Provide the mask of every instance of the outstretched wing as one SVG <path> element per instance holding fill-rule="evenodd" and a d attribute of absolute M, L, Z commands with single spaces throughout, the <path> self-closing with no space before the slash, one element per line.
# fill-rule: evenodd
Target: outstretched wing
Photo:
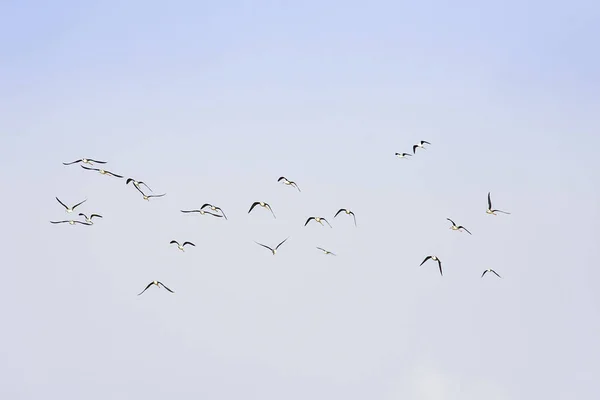
<path fill-rule="evenodd" d="M 78 206 L 82 204 L 88 200 L 86 199 L 78 203 L 72 207 L 73 210 Z"/>
<path fill-rule="evenodd" d="M 500 278 L 501 278 L 501 276 L 493 270 L 490 271 L 492 272 L 497 276 Z"/>
<path fill-rule="evenodd" d="M 278 244 L 275 249 L 276 250 L 284 243 L 289 239 L 289 237 L 287 238 Z"/>
<path fill-rule="evenodd" d="M 413 154 L 417 153 L 416 152 L 416 148 L 419 146 L 417 145 L 413 145 Z"/>
<path fill-rule="evenodd" d="M 295 182 L 291 181 L 293 182 L 290 182 L 290 186 L 291 185 L 297 188 L 298 191 L 301 192 L 300 188 L 298 186 Z"/>
<path fill-rule="evenodd" d="M 201 210 L 179 210 L 183 213 L 196 213 L 201 212 Z"/>
<path fill-rule="evenodd" d="M 216 211 L 217 210 L 221 212 L 223 217 L 227 220 L 227 218 L 224 212 L 220 207 L 216 207 Z"/>
<path fill-rule="evenodd" d="M 119 178 L 123 178 L 123 176 L 113 173 L 109 171 L 107 171 L 105 170 L 106 173 L 115 177 Z"/>
<path fill-rule="evenodd" d="M 346 210 L 342 208 L 343 209 L 339 209 L 334 216 L 334 218 L 342 212 L 346 211 Z"/>
<path fill-rule="evenodd" d="M 88 167 L 83 165 L 80 165 L 80 167 L 84 169 L 89 170 L 99 171 L 99 169 L 95 168 Z"/>
<path fill-rule="evenodd" d="M 56 197 L 56 200 L 66 209 L 68 209 L 68 207 L 60 200 Z"/>
<path fill-rule="evenodd" d="M 422 262 L 420 265 L 421 266 L 428 260 L 432 258 L 432 256 L 427 256 Z"/>
<path fill-rule="evenodd" d="M 492 210 L 491 209 L 492 207 L 491 198 L 491 194 L 492 193 L 488 192 L 488 209 Z"/>
<path fill-rule="evenodd" d="M 88 159 L 88 161 L 94 162 L 100 164 L 105 164 L 108 162 L 95 160 L 91 159 Z"/>
<path fill-rule="evenodd" d="M 355 214 L 351 211 L 350 213 L 353 217 L 355 226 L 357 226 Z"/>
<path fill-rule="evenodd" d="M 207 207 L 212 207 L 212 205 L 208 203 L 203 204 L 200 208 L 201 210 Z"/>
<path fill-rule="evenodd" d="M 464 229 L 465 231 L 471 235 L 471 232 L 468 230 L 463 226 L 458 226 L 459 231 L 460 229 Z"/>
<path fill-rule="evenodd" d="M 152 192 L 154 191 L 145 183 L 143 181 L 139 181 L 138 183 L 139 185 L 143 185 L 149 190 Z"/>
<path fill-rule="evenodd" d="M 321 220 L 326 222 L 330 227 L 331 228 L 332 228 L 331 224 L 324 218 L 321 218 Z"/>
<path fill-rule="evenodd" d="M 492 210 L 492 212 L 499 212 L 505 214 L 509 214 L 511 213 L 500 210 Z"/>
<path fill-rule="evenodd" d="M 426 141 L 421 141 L 421 144 L 430 144 L 428 145 L 432 144 Z"/>
<path fill-rule="evenodd" d="M 153 282 L 151 282 L 151 283 L 147 285 L 143 291 L 138 294 L 138 296 L 144 293 L 149 287 L 153 285 Z"/>
<path fill-rule="evenodd" d="M 456 226 L 455 222 L 449 218 L 446 218 L 447 220 L 451 222 L 453 226 Z"/>
<path fill-rule="evenodd" d="M 484 276 L 488 271 L 489 270 L 484 270 L 484 271 L 481 276 L 482 279 Z"/>
<path fill-rule="evenodd" d="M 269 209 L 274 217 L 275 219 L 276 217 L 271 207 L 268 203 L 265 203 L 265 207 Z"/>
<path fill-rule="evenodd" d="M 283 180 L 287 180 L 288 179 L 282 176 L 278 178 L 277 182 L 279 182 Z"/>
<path fill-rule="evenodd" d="M 167 290 L 172 293 L 174 293 L 174 291 L 173 291 L 164 285 L 162 282 L 158 281 L 157 283 Z"/>
<path fill-rule="evenodd" d="M 72 162 L 64 163 L 63 161 L 63 165 L 70 165 L 81 162 L 82 160 L 83 159 L 80 159 L 76 160 Z"/>
<path fill-rule="evenodd" d="M 441 276 L 443 276 L 442 269 L 441 260 L 438 259 L 437 261 L 438 263 L 439 269 Z"/>
<path fill-rule="evenodd" d="M 257 205 L 261 204 L 258 202 L 254 202 L 251 206 L 248 212 L 249 214 Z"/>
<path fill-rule="evenodd" d="M 310 221 L 315 219 L 315 217 L 309 217 L 306 221 L 304 226 L 306 226 Z"/>
<path fill-rule="evenodd" d="M 90 216 L 90 220 L 94 217 L 103 218 L 101 215 L 95 214 L 91 214 Z"/>
<path fill-rule="evenodd" d="M 172 240 L 169 244 L 177 244 L 179 247 L 179 243 L 175 240 Z"/>
<path fill-rule="evenodd" d="M 136 181 L 132 178 L 128 178 L 126 181 L 126 184 L 129 184 L 130 182 L 134 182 Z"/>
<path fill-rule="evenodd" d="M 166 193 L 162 193 L 164 194 L 156 195 L 149 195 L 146 197 L 151 198 L 162 197 L 166 195 Z"/>
<path fill-rule="evenodd" d="M 268 246 L 265 245 L 257 242 L 255 240 L 255 243 L 263 247 L 269 249 L 272 253 L 273 251 L 273 249 Z"/>
<path fill-rule="evenodd" d="M 65 223 L 70 222 L 66 220 L 64 221 L 49 221 L 54 224 Z"/>
<path fill-rule="evenodd" d="M 195 247 L 195 244 L 191 242 L 187 241 L 183 243 L 182 247 L 183 247 L 188 244 Z"/>

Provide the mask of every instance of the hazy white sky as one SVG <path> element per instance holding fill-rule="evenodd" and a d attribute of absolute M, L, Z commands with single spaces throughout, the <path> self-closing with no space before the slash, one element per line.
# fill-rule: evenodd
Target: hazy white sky
<path fill-rule="evenodd" d="M 4 324 L 0 332 L 0 397 L 8 399 L 70 398 L 77 399 L 321 399 L 597 399 L 600 368 L 598 262 L 600 105 L 599 6 L 596 2 L 505 1 L 491 6 L 481 2 L 305 1 L 154 2 L 142 1 L 70 2 L 8 1 L 0 5 L 0 174 L 3 184 L 3 284 L 0 301 Z M 165 197 L 147 202 L 123 181 L 60 163 L 83 157 L 105 160 L 107 170 L 144 181 Z M 48 221 L 68 217 L 54 196 L 70 205 L 89 199 L 76 210 L 105 216 L 93 226 L 52 225 Z M 230 220 L 179 212 L 207 202 L 222 206 Z M 423 139 L 433 144 L 407 161 L 393 157 Z M 497 207 L 512 215 L 485 215 L 487 191 Z M 428 253 L 441 257 L 445 271 L 441 278 L 434 262 L 418 265 Z M 333 228 L 302 224 L 311 215 L 327 217 Z M 257 199 L 271 203 L 277 219 L 264 209 L 246 212 Z M 136 296 L 154 278 L 167 284 L 176 294 L 154 287 Z M 449 231 L 448 217 L 468 228 L 474 235 Z M 273 246 L 290 236 L 275 257 L 253 241 Z M 297 182 L 302 192 L 275 182 L 282 174 Z M 173 239 L 197 244 L 183 253 L 168 242 Z M 343 206 L 356 212 L 358 229 L 347 215 L 333 216 Z M 486 268 L 494 268 L 504 279 L 480 275 Z M 324 256 L 315 246 L 325 247 L 339 256 Z"/>

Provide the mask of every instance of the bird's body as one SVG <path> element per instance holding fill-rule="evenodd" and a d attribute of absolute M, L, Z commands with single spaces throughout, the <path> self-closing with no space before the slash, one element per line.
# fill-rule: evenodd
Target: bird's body
<path fill-rule="evenodd" d="M 442 269 L 441 260 L 436 256 L 429 255 L 424 259 L 420 265 L 421 266 L 427 261 L 430 259 L 434 261 L 437 261 L 439 268 L 440 273 L 443 277 Z"/>
<path fill-rule="evenodd" d="M 495 213 L 499 212 L 505 214 L 509 214 L 511 213 L 500 210 L 496 209 L 492 209 L 491 194 L 492 193 L 488 192 L 488 207 L 486 211 L 487 214 L 494 215 L 498 215 Z"/>
<path fill-rule="evenodd" d="M 123 178 L 123 176 L 121 175 L 116 174 L 106 170 L 97 168 L 93 168 L 87 167 L 83 165 L 79 165 L 84 169 L 89 170 L 99 171 L 98 172 L 103 175 L 112 176 L 118 178 Z"/>
<path fill-rule="evenodd" d="M 304 226 L 306 226 L 312 219 L 323 226 L 323 221 L 325 222 L 331 227 L 330 223 L 324 218 L 322 217 L 316 217 L 312 216 L 307 219 Z"/>
<path fill-rule="evenodd" d="M 64 163 L 63 161 L 63 165 L 71 165 L 77 163 L 82 163 L 90 165 L 94 165 L 94 163 L 101 164 L 106 164 L 106 162 L 102 161 L 94 160 L 92 159 L 82 158 L 72 162 Z"/>
<path fill-rule="evenodd" d="M 299 192 L 301 191 L 297 184 L 293 181 L 288 180 L 286 177 L 280 176 L 277 181 L 279 182 L 283 182 L 286 185 L 295 187 Z"/>
<path fill-rule="evenodd" d="M 395 155 L 400 158 L 406 158 L 412 156 L 411 154 L 407 153 L 400 153 L 396 152 Z"/>
<path fill-rule="evenodd" d="M 68 223 L 71 225 L 77 224 L 88 225 L 92 225 L 92 224 L 85 222 L 74 220 L 64 220 L 62 221 L 50 221 L 51 223 L 56 224 L 64 223 Z"/>
<path fill-rule="evenodd" d="M 341 212 L 343 212 L 347 215 L 351 215 L 353 218 L 355 226 L 357 226 L 356 223 L 356 219 L 355 215 L 352 211 L 348 209 L 342 208 L 343 209 L 339 209 L 334 216 L 334 218 L 338 216 Z"/>
<path fill-rule="evenodd" d="M 483 272 L 481 276 L 482 279 L 487 272 L 491 272 L 495 274 L 497 277 L 502 278 L 497 272 L 492 269 L 488 269 L 484 271 Z"/>
<path fill-rule="evenodd" d="M 136 181 L 136 180 L 132 178 L 128 178 L 126 181 L 126 184 L 129 184 L 131 181 L 135 187 L 140 191 L 141 191 L 141 189 L 140 185 L 144 185 L 146 188 L 152 192 L 154 191 L 147 185 L 147 184 L 142 181 Z"/>
<path fill-rule="evenodd" d="M 100 215 L 96 214 L 91 214 L 89 217 L 89 218 L 83 213 L 79 213 L 79 216 L 83 216 L 88 224 L 92 225 L 93 223 L 92 219 L 95 217 L 102 218 L 104 218 Z"/>
<path fill-rule="evenodd" d="M 138 294 L 138 296 L 145 292 L 147 289 L 153 285 L 154 285 L 160 288 L 161 286 L 168 291 L 172 293 L 174 293 L 174 291 L 173 291 L 167 287 L 162 283 L 160 281 L 156 281 L 156 280 L 148 284 L 144 290 Z"/>
<path fill-rule="evenodd" d="M 75 208 L 87 201 L 87 199 L 84 200 L 78 203 L 71 207 L 66 206 L 58 197 L 55 197 L 58 202 L 64 207 L 67 213 L 71 213 L 73 212 Z"/>
<path fill-rule="evenodd" d="M 325 255 L 331 255 L 335 256 L 337 255 L 325 249 L 320 247 L 315 247 L 318 249 L 324 252 Z"/>
<path fill-rule="evenodd" d="M 195 247 L 195 244 L 192 243 L 187 241 L 182 244 L 179 244 L 177 241 L 173 240 L 169 243 L 172 244 L 176 244 L 179 250 L 184 251 L 184 246 L 186 245 L 190 245 Z"/>
<path fill-rule="evenodd" d="M 274 249 L 270 247 L 260 243 L 256 242 L 255 243 L 270 250 L 271 251 L 273 255 L 275 255 L 279 247 L 289 239 L 289 237 L 288 237 L 277 245 Z"/>
<path fill-rule="evenodd" d="M 462 226 L 456 225 L 454 221 L 449 218 L 446 219 L 452 223 L 452 226 L 449 228 L 455 231 L 463 232 L 461 231 L 463 230 L 470 234 L 471 236 L 471 232 L 466 229 L 466 228 Z"/>
<path fill-rule="evenodd" d="M 212 205 L 213 204 L 206 203 L 199 209 L 202 210 L 207 207 L 216 212 L 220 212 L 225 219 L 227 219 L 226 215 L 220 207 Z M 214 215 L 216 214 L 212 214 L 210 215 Z M 222 216 L 220 215 L 219 215 L 217 216 Z"/>
<path fill-rule="evenodd" d="M 430 144 L 429 142 L 425 141 L 421 140 L 423 141 L 421 141 L 413 146 L 413 154 L 417 153 L 416 152 L 416 149 L 419 148 L 426 149 L 424 145 L 427 144 L 431 145 Z"/>
<path fill-rule="evenodd" d="M 267 209 L 270 210 L 274 218 L 276 218 L 274 213 L 271 207 L 268 203 L 260 201 L 257 201 L 252 204 L 248 212 L 249 214 L 257 205 L 259 206 Z"/>

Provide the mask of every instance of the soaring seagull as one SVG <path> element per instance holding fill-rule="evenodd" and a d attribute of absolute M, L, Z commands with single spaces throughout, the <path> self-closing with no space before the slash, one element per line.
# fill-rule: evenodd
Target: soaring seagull
<path fill-rule="evenodd" d="M 324 221 L 331 227 L 330 223 L 324 218 L 320 217 L 316 217 L 312 216 L 307 219 L 304 226 L 305 226 L 312 220 L 314 220 L 320 224 L 324 226 L 322 222 L 323 221 Z"/>
<path fill-rule="evenodd" d="M 353 216 L 355 226 L 357 226 L 356 224 L 356 220 L 355 215 L 352 211 L 344 208 L 341 209 L 340 208 L 334 216 L 334 218 L 338 216 L 337 215 L 341 213 L 341 212 L 345 212 L 346 215 L 352 215 L 352 218 Z"/>
<path fill-rule="evenodd" d="M 457 226 L 454 221 L 449 218 L 445 218 L 452 223 L 452 227 L 451 225 L 450 229 L 461 232 L 461 228 L 462 229 L 468 233 L 470 234 L 472 233 L 465 228 L 466 227 L 461 226 Z"/>
<path fill-rule="evenodd" d="M 180 245 L 177 241 L 173 240 L 169 243 L 172 244 L 176 244 L 179 249 L 179 250 L 184 251 L 184 246 L 188 244 L 195 247 L 195 244 L 192 243 L 187 241 Z"/>
<path fill-rule="evenodd" d="M 150 198 L 153 198 L 162 197 L 166 195 L 166 193 L 161 194 L 157 195 L 147 195 L 141 190 L 139 186 L 134 185 L 134 186 L 142 195 L 144 200 L 149 201 Z M 143 183 L 142 181 L 141 183 Z"/>
<path fill-rule="evenodd" d="M 496 215 L 497 215 L 496 212 L 498 212 L 506 214 L 511 214 L 508 212 L 503 211 L 496 209 L 492 209 L 491 195 L 489 191 L 488 193 L 488 207 L 486 211 L 487 214 Z"/>
<path fill-rule="evenodd" d="M 147 289 L 153 285 L 155 285 L 160 288 L 161 286 L 168 291 L 172 293 L 174 293 L 174 292 L 159 281 L 157 281 L 155 280 L 148 284 L 144 290 L 140 293 L 139 292 L 138 296 L 145 292 Z"/>
<path fill-rule="evenodd" d="M 337 255 L 327 250 L 320 247 L 315 247 L 318 249 L 324 252 L 325 255 L 331 255 L 335 256 Z"/>
<path fill-rule="evenodd" d="M 83 162 L 81 163 L 92 165 L 95 163 L 100 164 L 106 164 L 106 162 L 104 161 L 93 160 L 93 159 L 82 158 L 72 162 L 64 163 L 63 161 L 63 165 L 71 165 L 73 164 Z"/>
<path fill-rule="evenodd" d="M 257 201 L 252 204 L 248 212 L 249 214 L 258 204 L 258 206 L 269 209 L 274 217 L 275 218 L 276 218 L 274 213 L 271 207 L 268 203 L 260 201 Z"/>
<path fill-rule="evenodd" d="M 273 255 L 275 255 L 279 247 L 289 239 L 289 237 L 287 238 L 278 244 L 275 248 L 275 249 L 272 248 L 263 244 L 259 243 L 255 241 L 255 243 L 270 250 L 271 251 Z"/>
<path fill-rule="evenodd" d="M 209 207 L 212 211 L 219 212 L 221 213 L 223 217 L 227 220 L 227 218 L 225 214 L 221 208 L 217 206 L 215 206 L 209 203 L 205 203 L 200 209 L 201 210 L 205 209 L 203 208 Z"/>
<path fill-rule="evenodd" d="M 486 270 L 482 273 L 481 278 L 483 278 L 483 277 L 487 272 L 491 272 L 493 273 L 500 278 L 502 277 L 492 269 L 488 269 Z"/>
<path fill-rule="evenodd" d="M 408 153 L 400 153 L 396 152 L 395 155 L 400 158 L 405 158 L 413 155 L 410 154 Z"/>
<path fill-rule="evenodd" d="M 442 269 L 441 260 L 436 256 L 429 255 L 424 259 L 420 265 L 421 266 L 427 261 L 430 259 L 434 261 L 437 261 L 438 263 L 440 273 L 443 277 Z"/>
<path fill-rule="evenodd" d="M 77 224 L 88 225 L 88 226 L 93 224 L 85 222 L 84 222 L 76 220 L 65 220 L 61 221 L 50 221 L 51 223 L 56 224 L 64 223 L 68 223 L 71 225 Z"/>
<path fill-rule="evenodd" d="M 147 184 L 142 181 L 136 181 L 136 180 L 132 178 L 128 178 L 126 181 L 126 184 L 128 184 L 133 181 L 133 185 L 139 190 L 141 190 L 140 185 L 144 185 L 146 188 L 152 192 L 154 191 L 147 185 Z"/>
<path fill-rule="evenodd" d="M 216 214 L 200 209 L 197 209 L 193 210 L 179 210 L 183 213 L 201 213 L 199 214 L 204 215 L 206 214 L 211 215 L 215 217 L 223 217 L 223 215 L 220 215 Z"/>
<path fill-rule="evenodd" d="M 94 217 L 103 218 L 101 215 L 95 214 L 91 214 L 89 217 L 89 219 L 84 213 L 80 213 L 77 215 L 82 216 L 83 216 L 88 224 L 93 224 L 93 222 L 92 220 Z"/>
<path fill-rule="evenodd" d="M 66 206 L 58 197 L 55 197 L 58 202 L 65 208 L 67 213 L 72 213 L 76 207 L 82 204 L 88 200 L 86 199 L 78 203 L 71 207 Z"/>
<path fill-rule="evenodd" d="M 79 165 L 83 168 L 87 170 L 91 170 L 98 171 L 100 174 L 104 175 L 113 176 L 119 178 L 123 178 L 123 176 L 119 175 L 103 169 L 86 167 L 87 166 L 81 165 Z"/>
<path fill-rule="evenodd" d="M 413 146 L 413 154 L 417 153 L 416 152 L 416 149 L 419 148 L 426 149 L 424 145 L 427 144 L 431 145 L 430 144 L 429 142 L 425 141 L 421 140 L 423 141 L 421 141 Z"/>
<path fill-rule="evenodd" d="M 296 188 L 299 192 L 301 191 L 300 189 L 294 181 L 291 181 L 289 180 L 285 177 L 281 176 L 277 181 L 279 182 L 283 182 L 286 185 L 296 187 Z"/>

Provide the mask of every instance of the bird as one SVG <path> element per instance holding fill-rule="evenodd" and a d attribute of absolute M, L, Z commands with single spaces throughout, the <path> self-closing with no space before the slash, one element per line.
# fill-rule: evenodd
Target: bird
<path fill-rule="evenodd" d="M 180 245 L 177 241 L 173 240 L 169 243 L 172 244 L 176 244 L 179 249 L 179 250 L 184 251 L 184 247 L 187 243 L 188 244 L 195 247 L 195 244 L 192 243 L 187 241 Z"/>
<path fill-rule="evenodd" d="M 488 193 L 488 207 L 486 211 L 487 214 L 496 215 L 497 215 L 496 212 L 498 212 L 506 214 L 511 214 L 508 212 L 503 211 L 496 209 L 492 209 L 491 195 L 489 191 Z"/>
<path fill-rule="evenodd" d="M 138 294 L 138 296 L 145 292 L 147 289 L 153 285 L 155 285 L 160 288 L 161 286 L 168 291 L 172 293 L 174 293 L 174 291 L 173 291 L 164 285 L 162 282 L 158 281 L 155 280 L 148 284 L 144 290 Z"/>
<path fill-rule="evenodd" d="M 104 218 L 100 215 L 96 214 L 91 214 L 89 217 L 89 219 L 84 213 L 80 213 L 77 215 L 82 216 L 83 216 L 88 224 L 93 224 L 93 223 L 92 219 L 95 217 Z"/>
<path fill-rule="evenodd" d="M 399 153 L 397 152 L 394 154 L 400 158 L 405 158 L 413 155 L 410 154 L 408 153 Z"/>
<path fill-rule="evenodd" d="M 142 181 L 136 181 L 136 180 L 132 178 L 128 178 L 126 181 L 126 184 L 128 184 L 133 181 L 133 185 L 140 190 L 141 190 L 140 185 L 144 185 L 146 188 L 152 192 L 154 191 L 147 185 L 147 184 Z"/>
<path fill-rule="evenodd" d="M 199 209 L 202 210 L 207 207 L 214 211 L 221 212 L 222 216 L 227 220 L 227 218 L 225 214 L 221 208 L 208 203 L 206 203 Z"/>
<path fill-rule="evenodd" d="M 337 255 L 333 253 L 320 247 L 315 247 L 318 249 L 324 252 L 325 255 L 331 255 L 335 256 Z"/>
<path fill-rule="evenodd" d="M 206 214 L 211 215 L 215 217 L 223 217 L 223 215 L 220 215 L 216 214 L 200 209 L 197 209 L 193 210 L 179 210 L 183 213 L 201 213 L 199 214 L 204 215 Z"/>
<path fill-rule="evenodd" d="M 55 197 L 58 202 L 64 207 L 65 207 L 67 213 L 72 213 L 76 207 L 82 204 L 88 200 L 86 199 L 78 203 L 71 207 L 66 206 L 58 197 Z"/>
<path fill-rule="evenodd" d="M 298 191 L 301 192 L 300 188 L 297 185 L 294 181 L 291 181 L 286 178 L 287 177 L 280 176 L 282 177 L 278 178 L 277 182 L 282 182 L 286 185 L 292 186 L 297 188 Z"/>
<path fill-rule="evenodd" d="M 452 223 L 452 226 L 449 228 L 456 231 L 461 231 L 459 230 L 464 229 L 467 233 L 471 234 L 471 232 L 467 230 L 467 229 L 462 226 L 457 226 L 454 221 L 449 218 L 445 218 Z"/>
<path fill-rule="evenodd" d="M 107 164 L 106 163 L 105 161 L 92 160 L 94 159 L 81 158 L 72 162 L 66 163 L 63 162 L 63 165 L 70 165 L 81 162 L 86 164 L 93 165 L 93 163 L 103 164 Z"/>
<path fill-rule="evenodd" d="M 275 249 L 272 248 L 263 244 L 259 243 L 255 241 L 257 244 L 270 250 L 271 250 L 272 254 L 275 255 L 279 247 L 289 239 L 289 237 L 287 238 L 278 244 L 275 248 Z"/>
<path fill-rule="evenodd" d="M 424 146 L 424 144 L 430 144 L 429 142 L 425 141 L 421 140 L 423 141 L 421 141 L 413 146 L 413 154 L 417 153 L 416 152 L 417 147 L 418 148 L 427 149 Z"/>
<path fill-rule="evenodd" d="M 274 217 L 275 218 L 276 218 L 274 213 L 271 207 L 268 203 L 260 201 L 257 201 L 252 204 L 248 212 L 249 213 L 258 205 L 264 208 L 265 208 L 269 209 Z"/>
<path fill-rule="evenodd" d="M 355 214 L 350 210 L 342 208 L 343 209 L 338 210 L 336 214 L 335 213 L 334 218 L 338 216 L 337 215 L 341 213 L 341 212 L 345 212 L 345 214 L 350 215 L 353 217 L 355 226 L 357 226 L 356 223 L 356 221 Z"/>
<path fill-rule="evenodd" d="M 322 225 L 323 225 L 322 221 L 324 221 L 331 227 L 330 223 L 324 218 L 320 217 L 316 217 L 312 216 L 307 219 L 304 226 L 305 226 L 312 220 L 314 220 Z"/>
<path fill-rule="evenodd" d="M 482 273 L 481 278 L 483 278 L 483 277 L 487 272 L 491 272 L 493 273 L 500 278 L 502 278 L 497 272 L 492 269 L 488 269 L 486 270 Z"/>
<path fill-rule="evenodd" d="M 123 178 L 123 176 L 119 175 L 103 169 L 93 168 L 87 167 L 83 165 L 80 165 L 83 169 L 90 170 L 98 171 L 100 174 L 105 175 L 113 176 L 119 178 Z"/>
<path fill-rule="evenodd" d="M 430 259 L 434 261 L 437 261 L 439 268 L 440 273 L 443 277 L 441 261 L 437 256 L 433 256 L 429 255 L 424 259 L 420 265 L 421 266 L 427 261 Z"/>
<path fill-rule="evenodd" d="M 88 225 L 93 225 L 90 223 L 88 223 L 76 220 L 64 220 L 62 221 L 50 221 L 51 223 L 56 224 L 64 223 L 68 223 L 71 225 L 77 224 Z"/>

